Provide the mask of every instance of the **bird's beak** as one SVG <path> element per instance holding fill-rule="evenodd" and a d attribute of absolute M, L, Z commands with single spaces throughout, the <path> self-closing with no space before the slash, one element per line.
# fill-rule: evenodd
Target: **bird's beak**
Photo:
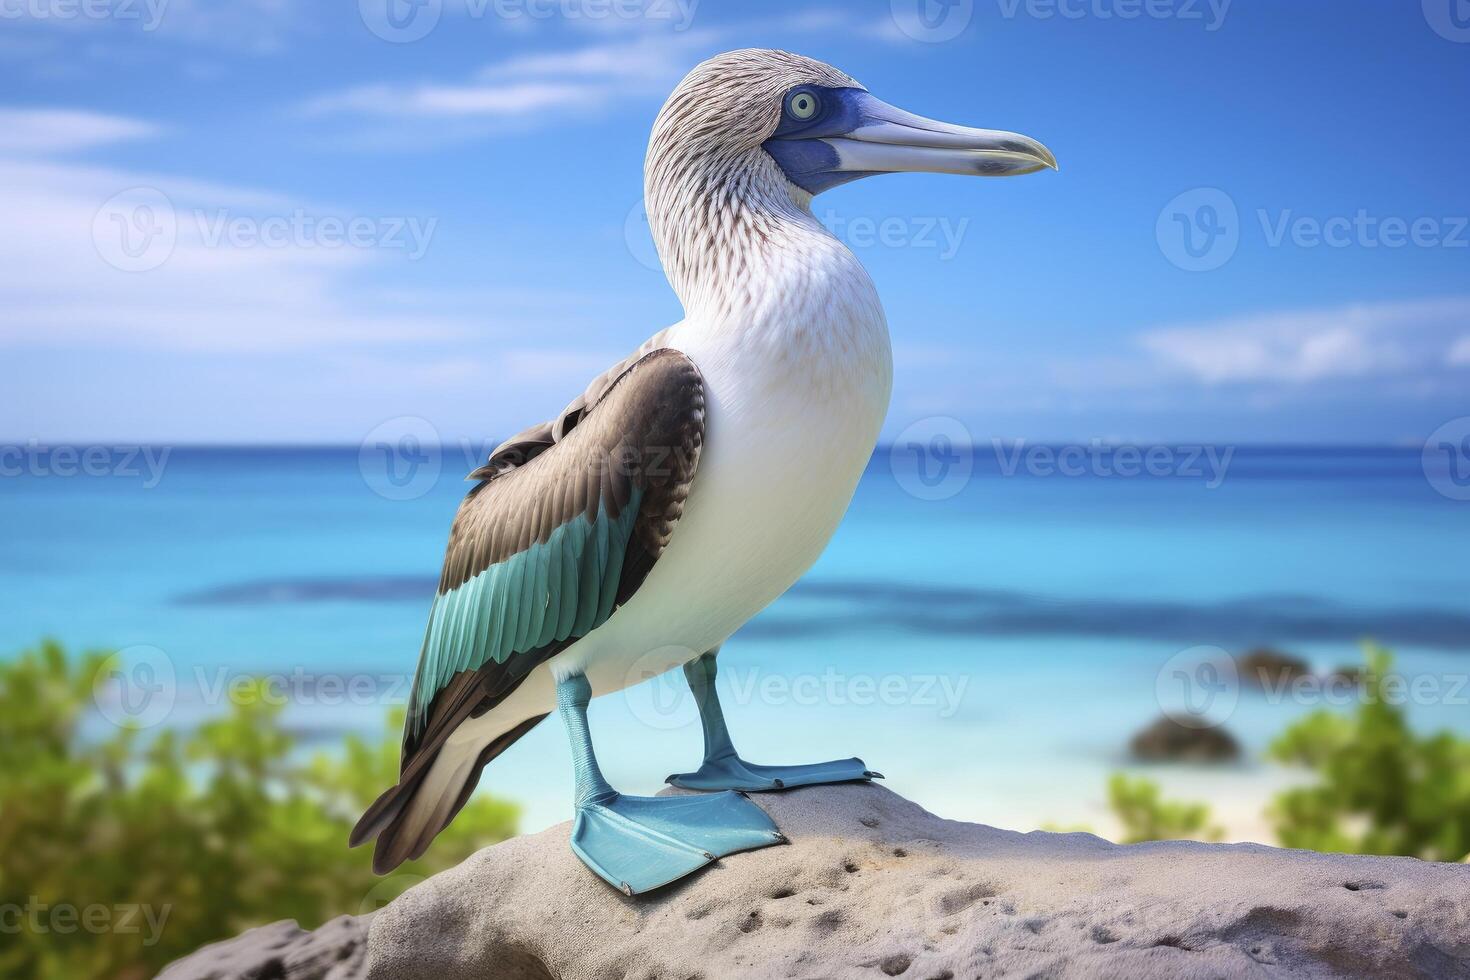
<path fill-rule="evenodd" d="M 888 104 L 864 92 L 858 99 L 858 125 L 843 135 L 830 137 L 824 140 L 839 156 L 835 171 L 853 173 L 926 172 L 995 177 L 1031 174 L 1047 168 L 1058 169 L 1057 159 L 1047 147 L 1032 138 L 1010 132 L 963 127 L 919 116 Z"/>
<path fill-rule="evenodd" d="M 922 117 L 891 106 L 859 88 L 826 90 L 827 110 L 810 123 L 786 121 L 763 145 L 790 181 L 813 195 L 870 174 L 916 171 L 979 176 L 1014 176 L 1057 167 L 1056 157 L 1040 142 L 1017 133 L 962 127 Z"/>

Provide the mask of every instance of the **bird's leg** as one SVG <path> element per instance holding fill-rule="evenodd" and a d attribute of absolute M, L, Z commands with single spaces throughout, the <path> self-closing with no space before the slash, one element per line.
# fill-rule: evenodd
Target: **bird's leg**
<path fill-rule="evenodd" d="M 732 744 L 715 685 L 717 649 L 685 664 L 684 671 L 700 712 L 704 741 L 704 760 L 698 772 L 672 775 L 666 781 L 682 788 L 702 790 L 773 791 L 801 786 L 882 778 L 880 774 L 867 769 L 862 760 L 856 758 L 808 765 L 786 766 L 767 766 L 748 763 L 740 758 Z"/>
<path fill-rule="evenodd" d="M 572 849 L 590 869 L 629 896 L 671 883 L 720 857 L 785 841 L 765 812 L 735 791 L 699 796 L 636 797 L 619 794 L 603 777 L 593 748 L 586 714 L 592 691 L 585 676 L 575 675 L 557 683 L 557 707 L 568 733 L 573 758 L 576 813 L 571 838 Z"/>

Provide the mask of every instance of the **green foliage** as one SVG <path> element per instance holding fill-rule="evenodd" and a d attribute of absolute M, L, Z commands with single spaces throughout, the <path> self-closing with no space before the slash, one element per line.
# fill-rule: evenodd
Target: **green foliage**
<path fill-rule="evenodd" d="M 1360 705 L 1351 717 L 1320 711 L 1294 724 L 1270 746 L 1270 756 L 1278 761 L 1302 766 L 1317 774 L 1314 784 L 1285 791 L 1276 797 L 1270 813 L 1283 846 L 1347 853 L 1414 856 L 1429 860 L 1458 861 L 1470 854 L 1470 741 L 1446 732 L 1421 737 L 1410 730 L 1401 702 L 1406 694 L 1403 679 L 1392 674 L 1392 655 L 1381 647 L 1367 646 L 1368 670 L 1361 680 Z"/>
<path fill-rule="evenodd" d="M 280 699 L 252 695 L 248 686 L 232 692 L 230 712 L 187 732 L 147 733 L 110 726 L 93 711 L 93 680 L 107 658 L 93 653 L 73 660 L 51 642 L 0 664 L 0 977 L 42 980 L 151 977 L 162 965 L 203 945 L 275 919 L 294 918 L 309 929 L 338 914 L 363 912 L 379 906 L 423 878 L 515 833 L 518 808 L 483 796 L 471 801 L 424 860 L 408 863 L 387 879 L 371 874 L 369 847 L 349 851 L 345 843 L 352 823 L 378 793 L 397 778 L 397 745 L 350 738 L 342 755 L 302 759 L 280 723 Z"/>
<path fill-rule="evenodd" d="M 1124 827 L 1121 843 L 1130 844 L 1161 840 L 1218 840 L 1224 835 L 1221 828 L 1210 826 L 1210 810 L 1206 804 L 1163 801 L 1160 786 L 1147 778 L 1130 779 L 1122 773 L 1116 773 L 1109 780 L 1109 805 Z"/>

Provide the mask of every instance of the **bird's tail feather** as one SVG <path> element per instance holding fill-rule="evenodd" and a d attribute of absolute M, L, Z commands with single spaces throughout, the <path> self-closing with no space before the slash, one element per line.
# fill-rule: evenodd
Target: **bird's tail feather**
<path fill-rule="evenodd" d="M 386 874 L 404 862 L 422 856 L 434 838 L 449 824 L 468 801 L 477 785 L 482 768 L 545 718 L 544 714 L 526 720 L 493 740 L 478 753 L 459 751 L 449 746 L 441 747 L 430 765 L 418 765 L 380 796 L 361 817 L 349 837 L 349 845 L 355 847 L 376 837 L 372 869 L 378 874 Z"/>

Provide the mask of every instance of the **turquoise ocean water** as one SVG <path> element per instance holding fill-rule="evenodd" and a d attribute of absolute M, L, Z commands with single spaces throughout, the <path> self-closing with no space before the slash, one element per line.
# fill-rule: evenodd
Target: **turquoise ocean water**
<path fill-rule="evenodd" d="M 1405 678 L 1422 682 L 1408 705 L 1416 724 L 1470 729 L 1470 506 L 1437 491 L 1447 474 L 1426 473 L 1418 449 L 1237 449 L 1222 471 L 1172 448 L 1167 473 L 1119 477 L 1107 461 L 1064 476 L 1033 454 L 1018 468 L 1006 451 L 976 451 L 970 474 L 919 483 L 903 448 L 876 454 L 841 531 L 806 580 L 729 642 L 721 659 L 727 711 L 738 742 L 753 761 L 792 762 L 858 754 L 889 776 L 889 784 L 941 814 L 1029 829 L 1048 821 L 1106 826 L 1102 803 L 1105 774 L 1127 763 L 1127 736 L 1155 718 L 1201 659 L 1273 644 L 1326 669 L 1358 660 L 1357 639 L 1370 635 L 1394 647 Z M 127 666 L 167 696 L 148 722 L 183 726 L 219 706 L 229 678 L 267 673 L 293 702 L 288 718 L 307 743 L 329 747 L 346 729 L 379 730 L 390 705 L 404 700 L 449 523 L 478 452 L 428 453 L 440 475 L 397 487 L 358 449 L 174 449 L 151 460 L 112 450 L 84 475 L 39 449 L 11 455 L 1 482 L 0 657 L 50 635 L 74 647 L 127 648 Z M 596 701 L 592 719 L 607 774 L 626 791 L 654 792 L 666 774 L 697 764 L 700 738 L 692 706 L 676 677 Z M 1247 762 L 1214 770 L 1156 769 L 1165 782 L 1218 805 L 1237 835 L 1251 836 L 1263 793 L 1287 777 L 1256 760 L 1272 732 L 1324 701 L 1314 694 L 1279 699 L 1225 688 L 1215 709 L 1247 749 Z M 571 791 L 563 735 L 554 721 L 542 725 L 487 771 L 481 787 L 524 802 L 528 830 L 565 818 Z"/>

